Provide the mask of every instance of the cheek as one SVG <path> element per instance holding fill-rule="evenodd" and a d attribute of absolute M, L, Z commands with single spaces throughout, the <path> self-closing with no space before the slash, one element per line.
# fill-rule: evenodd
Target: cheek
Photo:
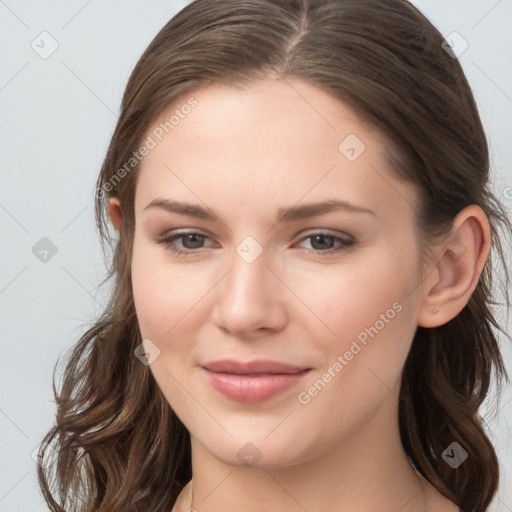
<path fill-rule="evenodd" d="M 316 348 L 324 354 L 324 364 L 300 391 L 299 401 L 311 417 L 326 418 L 324 433 L 328 439 L 339 435 L 341 424 L 350 429 L 369 420 L 383 401 L 398 396 L 401 373 L 416 329 L 416 305 L 409 284 L 415 273 L 414 265 L 396 259 L 390 261 L 383 257 L 371 265 L 367 262 L 357 273 L 353 266 L 349 272 L 334 272 L 335 277 L 325 281 L 322 292 L 311 296 L 317 308 L 318 316 L 336 333 L 310 338 L 315 341 Z"/>
<path fill-rule="evenodd" d="M 295 282 L 296 288 L 301 287 L 300 296 L 307 297 L 310 308 L 329 330 L 319 324 L 327 334 L 318 338 L 328 352 L 330 346 L 338 351 L 347 349 L 353 339 L 358 339 L 363 343 L 375 337 L 384 338 L 388 336 L 395 339 L 394 332 L 402 334 L 403 328 L 408 332 L 414 332 L 416 323 L 414 297 L 411 292 L 418 270 L 413 258 L 406 253 L 398 254 L 394 250 L 375 252 L 364 257 L 359 257 L 349 264 L 329 268 L 317 273 L 314 280 L 303 276 Z"/>
<path fill-rule="evenodd" d="M 135 238 L 131 269 L 134 300 L 139 324 L 143 338 L 150 338 L 158 341 L 164 332 L 172 327 L 172 323 L 176 308 L 180 303 L 175 285 L 180 286 L 175 283 L 171 286 L 162 261 L 158 256 L 158 252 L 148 242 L 140 241 L 136 234 Z M 179 273 L 176 277 L 176 281 L 180 280 Z"/>
<path fill-rule="evenodd" d="M 132 260 L 132 282 L 135 306 L 142 337 L 151 339 L 160 344 L 172 338 L 173 334 L 183 328 L 200 309 L 201 301 L 216 282 L 211 273 L 192 264 L 171 264 L 165 251 L 148 243 L 142 242 L 138 243 L 136 238 L 134 242 L 134 248 Z"/>
<path fill-rule="evenodd" d="M 415 295 L 410 292 L 418 270 L 413 257 L 405 251 L 401 255 L 390 250 L 380 252 L 371 258 L 361 259 L 358 263 L 321 277 L 321 292 L 310 293 L 318 314 L 334 333 L 314 338 L 316 347 L 324 354 L 324 364 L 304 388 L 301 397 L 313 415 L 321 415 L 325 411 L 331 411 L 333 424 L 346 421 L 345 414 L 348 409 L 358 418 L 368 414 L 392 392 L 398 395 L 401 374 L 417 325 L 416 321 L 417 307 Z"/>

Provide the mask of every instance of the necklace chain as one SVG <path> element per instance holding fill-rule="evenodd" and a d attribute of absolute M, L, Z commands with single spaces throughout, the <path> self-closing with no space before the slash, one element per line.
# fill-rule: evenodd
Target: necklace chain
<path fill-rule="evenodd" d="M 193 479 L 191 479 L 189 483 L 190 487 L 190 505 L 187 510 L 187 512 L 198 512 L 193 506 L 193 500 L 194 502 L 193 495 Z"/>

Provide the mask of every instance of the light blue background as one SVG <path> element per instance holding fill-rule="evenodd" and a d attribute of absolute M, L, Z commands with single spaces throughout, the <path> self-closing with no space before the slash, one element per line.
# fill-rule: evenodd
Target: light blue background
<path fill-rule="evenodd" d="M 97 290 L 104 273 L 103 257 L 95 230 L 93 211 L 93 186 L 113 130 L 124 86 L 139 56 L 165 22 L 188 2 L 155 0 L 66 1 L 0 0 L 0 130 L 1 152 L 0 221 L 1 236 L 0 293 L 1 359 L 0 376 L 0 512 L 47 511 L 37 489 L 36 470 L 31 455 L 55 417 L 50 377 L 55 363 L 102 310 L 107 290 Z M 456 30 L 470 45 L 460 58 L 475 93 L 492 150 L 495 192 L 512 211 L 512 7 L 511 0 L 418 0 L 414 2 L 446 36 Z M 496 419 L 487 418 L 502 464 L 502 484 L 492 512 L 512 511 L 512 392 L 508 387 Z M 45 60 L 32 49 L 31 44 L 45 30 L 59 43 L 55 52 Z M 45 235 L 56 245 L 58 253 L 46 263 L 40 262 L 31 249 Z M 503 351 L 512 377 L 512 342 L 504 340 Z"/>

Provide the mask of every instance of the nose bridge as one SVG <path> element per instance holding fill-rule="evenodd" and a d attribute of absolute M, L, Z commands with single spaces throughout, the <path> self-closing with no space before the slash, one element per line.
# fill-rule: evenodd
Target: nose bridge
<path fill-rule="evenodd" d="M 230 259 L 229 264 L 230 270 L 223 280 L 217 294 L 214 319 L 217 325 L 234 333 L 244 334 L 265 327 L 278 328 L 285 320 L 280 287 L 278 281 L 268 267 L 271 265 L 269 253 L 254 239 L 248 237 L 237 246 Z"/>
<path fill-rule="evenodd" d="M 254 240 L 245 240 L 236 247 L 236 250 L 231 259 L 231 270 L 227 277 L 225 296 L 236 303 L 255 302 L 259 302 L 266 298 L 267 300 L 271 299 L 267 292 L 270 279 L 273 277 L 267 266 L 270 264 L 267 252 Z"/>

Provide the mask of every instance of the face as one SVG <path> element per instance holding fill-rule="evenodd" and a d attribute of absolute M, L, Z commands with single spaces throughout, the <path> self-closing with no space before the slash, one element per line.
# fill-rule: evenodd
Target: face
<path fill-rule="evenodd" d="M 378 412 L 396 407 L 402 369 L 416 328 L 420 301 L 420 267 L 415 218 L 416 190 L 393 177 L 384 158 L 385 139 L 365 125 L 352 110 L 320 89 L 297 80 L 266 80 L 241 90 L 216 84 L 196 91 L 161 114 L 147 133 L 155 143 L 142 161 L 135 196 L 136 223 L 132 264 L 133 291 L 140 330 L 151 361 L 150 369 L 166 399 L 199 445 L 214 457 L 229 464 L 241 465 L 247 455 L 267 467 L 287 466 L 307 461 L 336 449 L 369 427 L 383 435 L 388 427 L 376 420 Z M 175 114 L 171 129 L 165 124 Z"/>

